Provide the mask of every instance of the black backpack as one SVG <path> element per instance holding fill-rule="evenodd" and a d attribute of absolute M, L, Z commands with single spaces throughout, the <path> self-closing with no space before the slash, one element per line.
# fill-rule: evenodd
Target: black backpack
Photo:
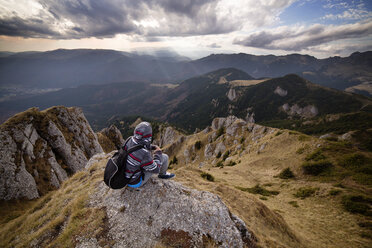
<path fill-rule="evenodd" d="M 129 138 L 128 138 L 123 147 L 119 147 L 121 148 L 108 160 L 104 173 L 104 181 L 106 185 L 113 189 L 120 189 L 126 186 L 132 178 L 133 176 L 131 178 L 127 178 L 125 175 L 127 156 L 131 153 L 144 147 L 143 145 L 137 145 L 127 150 L 124 149 L 127 143 L 131 137 Z"/>

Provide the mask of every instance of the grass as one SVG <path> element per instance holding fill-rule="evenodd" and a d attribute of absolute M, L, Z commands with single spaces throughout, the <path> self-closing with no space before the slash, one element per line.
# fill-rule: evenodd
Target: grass
<path fill-rule="evenodd" d="M 343 196 L 341 203 L 345 210 L 351 213 L 355 214 L 359 214 L 367 216 L 372 216 L 372 212 L 371 208 L 372 202 L 372 198 L 367 197 L 362 195 L 345 195 L 347 196 Z"/>
<path fill-rule="evenodd" d="M 220 167 L 223 168 L 224 166 L 223 161 L 218 161 L 216 165 L 216 167 Z"/>
<path fill-rule="evenodd" d="M 322 149 L 319 148 L 317 149 L 312 153 L 306 156 L 305 159 L 307 161 L 317 161 L 324 160 L 326 158 L 324 154 L 322 153 Z"/>
<path fill-rule="evenodd" d="M 213 175 L 210 174 L 205 172 L 203 172 L 199 175 L 201 175 L 201 177 L 209 181 L 214 182 L 215 181 L 215 177 L 214 179 Z"/>
<path fill-rule="evenodd" d="M 74 175 L 68 180 L 64 182 L 59 190 L 51 192 L 37 200 L 32 207 L 25 209 L 23 214 L 1 225 L 0 230 L 0 247 L 28 247 L 32 241 L 37 247 L 75 247 L 74 237 L 79 236 L 94 237 L 102 243 L 108 242 L 104 231 L 107 224 L 105 221 L 107 219 L 106 212 L 101 209 L 91 208 L 87 206 L 88 199 L 94 189 L 95 184 L 102 180 L 103 170 L 97 170 L 97 166 L 103 166 L 103 162 L 92 166 L 89 170 L 79 172 Z"/>
<path fill-rule="evenodd" d="M 305 174 L 316 176 L 327 171 L 332 167 L 332 163 L 326 160 L 321 160 L 323 161 L 311 162 L 306 162 L 301 165 L 302 168 Z"/>
<path fill-rule="evenodd" d="M 227 166 L 231 166 L 229 167 L 234 166 L 236 165 L 236 162 L 231 160 L 225 165 Z"/>
<path fill-rule="evenodd" d="M 278 176 L 279 178 L 284 179 L 288 179 L 293 178 L 295 177 L 293 173 L 290 169 L 291 168 L 287 168 L 283 170 L 282 170 Z"/>
<path fill-rule="evenodd" d="M 253 187 L 249 188 L 245 188 L 237 186 L 236 188 L 241 190 L 245 192 L 248 192 L 254 194 L 259 194 L 263 196 L 279 195 L 279 191 L 271 191 L 266 189 L 258 184 Z"/>
<path fill-rule="evenodd" d="M 216 156 L 216 158 L 220 158 L 222 154 L 221 151 L 219 151 Z"/>
<path fill-rule="evenodd" d="M 283 132 L 284 131 L 279 131 L 275 133 L 275 136 L 278 136 L 282 134 Z"/>
<path fill-rule="evenodd" d="M 313 196 L 318 189 L 319 188 L 306 187 L 302 187 L 297 190 L 297 192 L 293 195 L 297 198 L 305 199 L 305 198 Z"/>
<path fill-rule="evenodd" d="M 303 154 L 305 150 L 305 149 L 306 148 L 302 147 L 296 150 L 296 154 Z"/>
<path fill-rule="evenodd" d="M 218 129 L 216 133 L 216 137 L 215 140 L 219 137 L 225 133 L 225 131 L 224 127 L 222 127 Z"/>

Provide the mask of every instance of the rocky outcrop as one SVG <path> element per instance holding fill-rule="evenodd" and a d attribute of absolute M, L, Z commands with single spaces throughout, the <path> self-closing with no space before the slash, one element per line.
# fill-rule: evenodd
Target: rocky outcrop
<path fill-rule="evenodd" d="M 291 106 L 287 103 L 286 103 L 279 108 L 279 109 L 285 112 L 290 116 L 294 116 L 297 115 L 306 118 L 310 118 L 314 117 L 318 115 L 318 110 L 316 106 L 312 105 L 308 105 L 302 108 L 299 105 L 295 104 L 292 106 Z"/>
<path fill-rule="evenodd" d="M 234 88 L 230 88 L 230 89 L 227 94 L 227 96 L 230 101 L 234 101 L 237 97 L 237 96 L 236 92 Z"/>
<path fill-rule="evenodd" d="M 117 147 L 119 147 L 123 145 L 125 141 L 124 140 L 120 131 L 115 125 L 111 125 L 110 127 L 102 129 L 100 132 L 100 133 L 104 135 Z"/>
<path fill-rule="evenodd" d="M 282 89 L 280 86 L 277 86 L 277 87 L 274 92 L 276 94 L 282 97 L 286 96 L 288 94 L 287 90 Z"/>
<path fill-rule="evenodd" d="M 108 217 L 108 236 L 115 241 L 115 247 L 154 247 L 158 245 L 165 245 L 171 247 L 207 247 L 207 244 L 214 244 L 219 247 L 254 247 L 255 238 L 247 228 L 244 222 L 236 216 L 231 214 L 229 210 L 219 197 L 211 193 L 187 188 L 176 182 L 153 178 L 138 191 L 128 189 L 122 190 L 110 190 L 103 182 L 98 185 L 98 190 L 90 197 L 90 206 L 105 209 Z M 94 242 L 89 244 L 94 245 Z"/>
<path fill-rule="evenodd" d="M 163 147 L 171 144 L 177 141 L 182 135 L 176 130 L 172 127 L 168 126 L 169 127 L 162 128 L 156 142 L 159 146 L 159 147 Z"/>
<path fill-rule="evenodd" d="M 48 191 L 59 187 L 62 182 L 70 175 L 84 168 L 85 164 L 94 154 L 102 152 L 102 149 L 93 130 L 92 130 L 81 109 L 77 108 L 54 107 L 44 111 L 40 111 L 36 108 L 30 109 L 11 118 L 0 126 L 0 199 L 7 200 L 21 198 L 33 199 L 38 197 Z"/>

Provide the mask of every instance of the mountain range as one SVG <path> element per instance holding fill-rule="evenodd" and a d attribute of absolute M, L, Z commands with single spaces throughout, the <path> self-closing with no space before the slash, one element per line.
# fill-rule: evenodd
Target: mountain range
<path fill-rule="evenodd" d="M 241 53 L 237 54 L 213 54 L 200 59 L 193 60 L 174 54 L 143 55 L 136 53 L 128 53 L 111 50 L 94 50 L 86 49 L 68 50 L 60 49 L 46 52 L 31 52 L 13 53 L 1 52 L 0 57 L 0 84 L 3 96 L 10 89 L 56 89 L 79 86 L 85 84 L 102 84 L 131 81 L 138 81 L 156 83 L 178 83 L 189 78 L 219 69 L 232 67 L 243 71 L 256 78 L 269 77 L 280 77 L 291 73 L 295 73 L 315 83 L 329 87 L 344 90 L 370 95 L 372 92 L 370 83 L 372 78 L 370 70 L 372 66 L 372 52 L 354 53 L 347 57 L 332 57 L 324 59 L 320 59 L 307 55 L 293 54 L 281 56 L 269 55 L 263 55 L 259 56 Z"/>

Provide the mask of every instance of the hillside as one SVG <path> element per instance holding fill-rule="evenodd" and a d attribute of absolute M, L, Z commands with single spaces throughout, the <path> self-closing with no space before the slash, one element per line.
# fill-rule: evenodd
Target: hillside
<path fill-rule="evenodd" d="M 371 60 L 372 52 L 354 53 L 345 58 L 335 57 L 320 59 L 307 55 L 295 54 L 280 56 L 269 55 L 259 56 L 241 53 L 237 54 L 212 54 L 206 57 L 191 61 L 176 54 L 155 55 L 153 56 L 109 50 L 96 50 L 84 49 L 68 50 L 61 49 L 53 51 L 41 52 L 3 53 L 0 57 L 0 96 L 25 93 L 32 90 L 37 91 L 48 89 L 58 89 L 78 86 L 84 84 L 104 84 L 131 81 L 140 81 L 152 83 L 175 83 L 219 69 L 232 67 L 243 71 L 256 78 L 269 77 L 279 77 L 293 73 L 300 75 L 315 83 L 328 87 L 352 91 L 365 94 L 370 96 L 372 92 L 370 84 L 371 78 Z"/>
<path fill-rule="evenodd" d="M 216 193 L 232 208 L 232 212 L 237 214 L 247 223 L 247 227 L 258 237 L 259 244 L 266 247 L 369 247 L 372 243 L 371 223 L 372 197 L 371 184 L 372 152 L 361 151 L 350 141 L 341 140 L 337 141 L 316 138 L 292 131 L 276 129 L 245 122 L 234 117 L 213 119 L 212 125 L 201 132 L 182 138 L 175 138 L 172 145 L 166 146 L 166 150 L 171 156 L 176 180 L 190 187 Z M 252 199 L 261 201 L 277 216 L 285 221 L 286 225 L 273 219 L 272 213 L 258 211 L 252 207 Z M 261 217 L 268 218 L 264 221 Z"/>

